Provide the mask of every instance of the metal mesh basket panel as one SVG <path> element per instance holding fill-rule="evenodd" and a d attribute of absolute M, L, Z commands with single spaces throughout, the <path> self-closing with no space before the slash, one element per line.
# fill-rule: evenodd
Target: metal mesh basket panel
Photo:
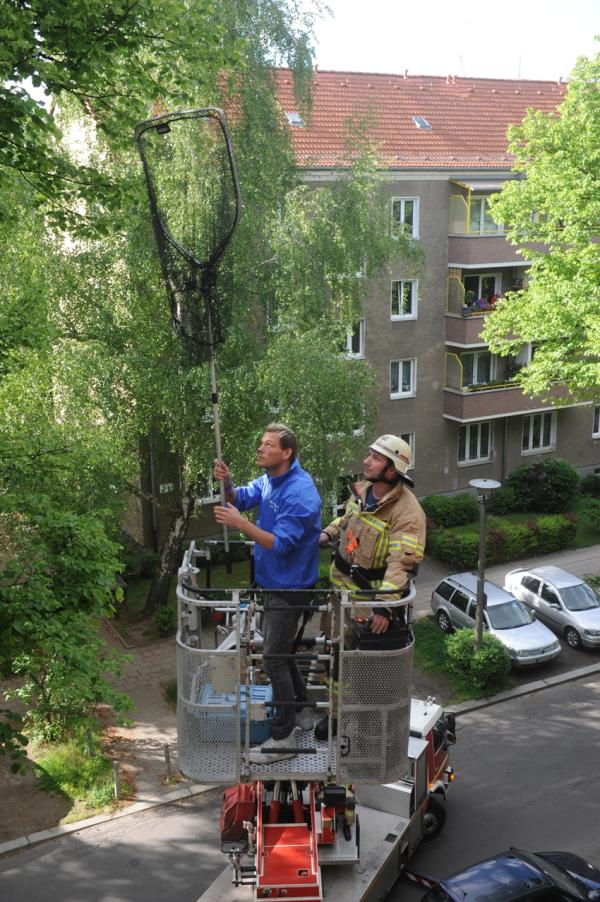
<path fill-rule="evenodd" d="M 406 772 L 410 719 L 411 687 L 413 643 L 405 648 L 391 651 L 343 651 L 340 655 L 337 778 L 343 782 L 386 783 L 401 779 Z"/>
<path fill-rule="evenodd" d="M 190 648 L 178 643 L 177 661 L 178 673 L 178 746 L 179 768 L 184 775 L 193 780 L 226 783 L 239 783 L 240 745 L 240 713 L 239 696 L 236 688 L 239 683 L 239 656 L 237 651 L 219 652 Z M 223 702 L 224 695 L 231 696 L 232 703 Z M 215 704 L 215 697 L 219 697 L 219 704 Z"/>

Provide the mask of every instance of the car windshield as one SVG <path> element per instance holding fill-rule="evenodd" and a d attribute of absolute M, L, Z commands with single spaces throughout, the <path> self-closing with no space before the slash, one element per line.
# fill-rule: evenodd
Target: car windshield
<path fill-rule="evenodd" d="M 490 627 L 497 630 L 510 629 L 517 628 L 532 623 L 534 619 L 528 608 L 518 600 L 514 599 L 509 602 L 491 606 L 487 608 L 486 612 Z"/>
<path fill-rule="evenodd" d="M 590 609 L 600 607 L 600 599 L 596 593 L 591 587 L 584 583 L 579 584 L 561 589 L 561 596 L 566 609 L 570 611 L 581 611 Z"/>
<path fill-rule="evenodd" d="M 587 897 L 568 873 L 556 864 L 543 857 L 543 855 L 534 853 L 526 852 L 521 850 L 518 854 L 526 861 L 533 863 L 551 879 L 557 888 L 564 892 L 568 893 L 570 899 L 584 899 Z"/>

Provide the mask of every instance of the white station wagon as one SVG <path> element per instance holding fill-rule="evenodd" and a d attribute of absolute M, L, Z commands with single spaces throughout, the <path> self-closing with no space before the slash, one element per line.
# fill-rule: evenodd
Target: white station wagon
<path fill-rule="evenodd" d="M 597 593 L 578 577 L 560 568 L 552 566 L 544 566 L 532 569 L 516 569 L 508 573 L 505 578 L 505 588 L 512 593 L 534 611 L 541 621 L 545 622 L 559 635 L 564 637 L 568 645 L 573 648 L 587 647 L 600 647 L 600 599 Z"/>

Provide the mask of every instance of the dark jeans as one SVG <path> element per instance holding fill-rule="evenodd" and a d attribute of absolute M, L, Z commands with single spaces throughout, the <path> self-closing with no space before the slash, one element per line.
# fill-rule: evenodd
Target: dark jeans
<path fill-rule="evenodd" d="M 275 713 L 272 724 L 272 739 L 281 740 L 293 733 L 295 725 L 295 714 L 298 709 L 291 706 L 276 707 L 279 702 L 307 702 L 306 685 L 294 658 L 274 658 L 269 655 L 291 655 L 301 613 L 297 608 L 310 603 L 312 592 L 292 593 L 270 593 L 267 597 L 262 627 L 263 637 L 263 659 L 264 669 L 271 683 L 275 708 Z"/>

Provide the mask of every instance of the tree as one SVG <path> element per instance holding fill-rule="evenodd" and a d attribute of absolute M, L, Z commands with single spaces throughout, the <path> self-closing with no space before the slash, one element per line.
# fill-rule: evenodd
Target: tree
<path fill-rule="evenodd" d="M 24 4 L 18 0 L 8 0 L 3 6 L 3 52 L 0 70 L 0 170 L 15 173 L 32 188 L 37 200 L 50 202 L 45 209 L 54 224 L 75 229 L 95 228 L 94 216 L 77 209 L 77 202 L 95 200 L 115 211 L 122 198 L 120 188 L 97 166 L 73 161 L 65 151 L 53 113 L 54 105 L 72 100 L 107 138 L 111 147 L 126 147 L 136 120 L 145 118 L 153 101 L 188 98 L 200 80 L 237 58 L 236 40 L 224 42 L 224 26 L 216 14 L 216 4 L 210 0 L 199 2 L 132 0 L 66 0 L 56 5 L 37 0 Z M 50 109 L 32 96 L 31 87 L 52 98 Z"/>
<path fill-rule="evenodd" d="M 508 223 L 510 241 L 523 247 L 521 254 L 531 262 L 527 288 L 511 292 L 507 298 L 499 302 L 494 316 L 487 318 L 484 336 L 494 354 L 518 353 L 524 342 L 536 342 L 536 354 L 518 377 L 527 395 L 547 397 L 552 382 L 567 386 L 571 399 L 597 400 L 600 395 L 600 243 L 600 54 L 590 60 L 581 57 L 574 70 L 563 102 L 554 115 L 530 110 L 521 126 L 509 129 L 510 149 L 515 158 L 514 169 L 525 177 L 507 182 L 501 193 L 491 202 L 495 221 Z"/>

